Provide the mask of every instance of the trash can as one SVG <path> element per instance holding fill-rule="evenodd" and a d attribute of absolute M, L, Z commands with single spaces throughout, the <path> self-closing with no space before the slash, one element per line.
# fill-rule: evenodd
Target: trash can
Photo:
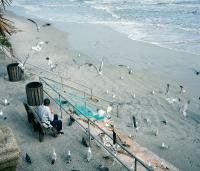
<path fill-rule="evenodd" d="M 38 106 L 43 104 L 43 86 L 41 82 L 31 82 L 27 84 L 26 87 L 26 92 L 28 105 L 33 106 Z"/>
<path fill-rule="evenodd" d="M 19 63 L 12 63 L 8 65 L 7 64 L 7 69 L 9 80 L 10 81 L 14 81 L 12 82 L 16 81 L 19 81 L 24 79 L 24 72 L 19 66 L 18 67 Z"/>

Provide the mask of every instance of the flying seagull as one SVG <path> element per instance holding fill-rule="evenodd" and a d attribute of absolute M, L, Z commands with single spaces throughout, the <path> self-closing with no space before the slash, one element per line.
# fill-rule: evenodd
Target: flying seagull
<path fill-rule="evenodd" d="M 53 151 L 51 159 L 51 163 L 52 165 L 55 164 L 57 157 L 56 152 L 55 154 L 55 149 L 53 147 Z"/>
<path fill-rule="evenodd" d="M 101 66 L 100 64 L 99 68 L 93 64 L 91 63 L 86 62 L 86 63 L 79 65 L 79 70 L 81 66 L 88 65 L 90 67 L 94 67 L 99 75 L 103 74 L 102 73 L 102 70 L 104 62 L 104 57 L 101 62 Z"/>
<path fill-rule="evenodd" d="M 52 25 L 49 23 L 44 24 L 40 26 L 38 26 L 38 25 L 35 21 L 31 19 L 26 19 L 28 20 L 36 25 L 37 31 L 38 33 L 40 31 L 41 27 L 44 27 Z"/>
<path fill-rule="evenodd" d="M 127 65 L 117 65 L 121 67 L 126 67 L 128 69 L 128 73 L 131 74 L 132 74 L 133 70 Z"/>
<path fill-rule="evenodd" d="M 196 75 L 200 75 L 200 70 L 197 70 L 192 68 L 192 69 L 195 73 Z"/>
<path fill-rule="evenodd" d="M 32 162 L 30 157 L 26 152 L 26 157 L 25 158 L 27 163 L 31 164 Z"/>
<path fill-rule="evenodd" d="M 34 45 L 31 49 L 38 52 L 42 50 L 42 47 L 41 46 L 45 43 L 43 41 L 39 42 L 38 42 L 35 47 Z"/>

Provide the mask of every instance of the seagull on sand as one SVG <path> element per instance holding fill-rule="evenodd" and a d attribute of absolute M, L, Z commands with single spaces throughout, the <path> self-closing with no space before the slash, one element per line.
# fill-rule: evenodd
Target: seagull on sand
<path fill-rule="evenodd" d="M 105 165 L 100 164 L 98 167 L 99 170 L 104 171 L 109 171 L 109 168 L 104 166 Z"/>
<path fill-rule="evenodd" d="M 41 51 L 42 49 L 41 45 L 45 44 L 44 43 L 43 41 L 39 42 L 38 42 L 35 47 L 34 45 L 31 49 L 37 52 Z"/>
<path fill-rule="evenodd" d="M 80 67 L 84 65 L 88 65 L 90 67 L 94 67 L 99 75 L 103 74 L 102 73 L 102 70 L 104 62 L 104 58 L 102 58 L 101 65 L 100 65 L 98 69 L 98 67 L 91 63 L 86 62 L 86 63 L 79 65 L 79 70 L 80 68 Z"/>
<path fill-rule="evenodd" d="M 54 148 L 53 147 L 53 152 L 51 158 L 51 163 L 52 165 L 55 164 L 57 157 L 56 153 Z"/>
<path fill-rule="evenodd" d="M 180 109 L 180 111 L 183 115 L 185 118 L 187 115 L 188 105 L 190 104 L 190 100 L 188 100 L 188 101 L 184 103 L 184 104 Z"/>
<path fill-rule="evenodd" d="M 89 162 L 90 161 L 92 157 L 91 149 L 92 148 L 88 147 L 87 156 L 87 161 Z"/>
<path fill-rule="evenodd" d="M 32 162 L 30 157 L 26 152 L 26 157 L 25 158 L 27 163 L 31 164 Z"/>
<path fill-rule="evenodd" d="M 1 100 L 1 104 L 5 106 L 9 105 L 10 104 L 7 98 L 3 98 L 5 99 Z"/>
<path fill-rule="evenodd" d="M 161 147 L 164 149 L 168 149 L 170 147 L 167 145 L 163 142 L 162 141 Z"/>
<path fill-rule="evenodd" d="M 126 67 L 128 70 L 128 74 L 132 74 L 133 72 L 133 70 L 127 65 L 117 65 L 121 67 Z"/>
<path fill-rule="evenodd" d="M 50 23 L 46 23 L 40 26 L 33 20 L 31 19 L 26 19 L 28 20 L 33 23 L 34 23 L 37 29 L 37 32 L 39 32 L 42 26 L 43 27 L 50 26 L 51 24 Z"/>
<path fill-rule="evenodd" d="M 159 131 L 158 132 L 158 128 L 157 128 L 154 133 L 155 136 L 157 136 Z"/>
<path fill-rule="evenodd" d="M 69 149 L 67 156 L 66 155 L 66 160 L 67 164 L 71 163 L 72 159 L 70 150 Z"/>
<path fill-rule="evenodd" d="M 52 61 L 49 57 L 46 57 L 47 62 L 48 60 L 48 65 L 50 70 L 53 71 L 56 69 L 57 65 L 57 64 L 54 65 Z"/>
<path fill-rule="evenodd" d="M 168 121 L 166 120 L 162 120 L 161 122 L 166 125 L 167 125 Z"/>
<path fill-rule="evenodd" d="M 1 108 L 0 112 L 0 116 L 3 116 L 3 110 Z"/>

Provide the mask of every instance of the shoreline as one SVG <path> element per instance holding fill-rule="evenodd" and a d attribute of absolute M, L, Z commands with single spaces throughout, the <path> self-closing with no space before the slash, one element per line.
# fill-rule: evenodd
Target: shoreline
<path fill-rule="evenodd" d="M 112 93 L 116 93 L 120 86 L 124 90 L 117 93 L 117 100 L 121 101 L 124 97 L 128 101 L 132 100 L 133 103 L 135 103 L 133 107 L 126 105 L 120 110 L 125 114 L 129 113 L 128 110 L 133 111 L 130 113 L 137 113 L 137 117 L 139 118 L 139 124 L 143 126 L 141 132 L 137 133 L 135 139 L 140 145 L 140 141 L 147 140 L 147 142 L 141 145 L 150 146 L 147 148 L 151 149 L 153 145 L 154 152 L 161 153 L 156 148 L 163 140 L 168 141 L 162 136 L 156 140 L 157 145 L 155 146 L 155 142 L 149 134 L 148 129 L 152 129 L 152 126 L 147 126 L 143 119 L 148 116 L 149 112 L 145 110 L 149 110 L 154 113 L 151 119 L 153 125 L 159 125 L 159 120 L 165 116 L 159 117 L 156 113 L 159 108 L 155 110 L 155 105 L 164 105 L 164 112 L 162 107 L 161 109 L 161 113 L 169 112 L 168 113 L 176 111 L 178 114 L 177 106 L 171 106 L 165 103 L 165 96 L 163 100 L 163 94 L 158 91 L 164 91 L 166 81 L 161 80 L 165 83 L 158 83 L 160 82 L 159 78 L 155 78 L 152 76 L 152 72 L 145 71 L 145 64 L 142 70 L 138 69 L 140 65 L 145 61 L 143 60 L 140 61 L 136 70 L 136 75 L 135 73 L 134 78 L 126 74 L 126 70 L 119 69 L 112 63 L 105 64 L 105 73 L 108 73 L 108 75 L 104 75 L 104 73 L 102 77 L 96 77 L 96 75 L 91 68 L 84 67 L 83 69 L 77 70 L 77 66 L 73 63 L 72 59 L 77 59 L 80 63 L 79 59 L 84 62 L 91 59 L 88 54 L 84 55 L 84 50 L 79 50 L 74 52 L 73 49 L 71 54 L 69 53 L 71 50 L 69 46 L 66 51 L 68 36 L 64 37 L 62 36 L 67 33 L 62 32 L 60 37 L 63 42 L 58 42 L 57 40 L 58 36 L 53 37 L 53 41 L 48 44 L 46 49 L 35 55 L 37 59 L 30 59 L 30 62 L 37 64 L 37 60 L 41 58 L 40 65 L 48 70 L 45 59 L 46 56 L 50 56 L 50 58 L 58 63 L 58 69 L 64 72 L 68 76 L 73 77 L 73 80 L 79 81 L 84 83 L 89 86 L 94 87 L 94 92 L 101 96 L 106 96 L 108 96 L 101 92 L 105 92 L 107 87 Z M 164 135 L 168 136 L 171 131 L 174 131 L 174 126 L 181 123 L 181 124 L 185 121 L 179 120 L 180 116 L 176 116 L 175 121 L 173 124 L 173 117 L 168 114 L 167 115 L 171 123 L 170 131 L 164 132 L 167 130 L 162 130 Z M 28 45 L 25 50 L 24 47 L 19 44 L 15 47 L 19 55 L 28 51 L 35 43 L 33 40 L 32 44 Z M 126 120 L 122 121 L 124 115 L 122 117 L 114 119 L 116 123 L 121 123 L 121 120 L 123 124 L 118 127 L 122 127 L 124 131 L 129 133 L 130 129 L 126 127 L 128 121 Z M 130 99 L 127 95 L 126 90 L 130 90 L 134 84 L 138 86 L 134 86 L 134 92 L 136 92 L 138 99 L 134 100 Z M 177 92 L 178 90 L 178 83 L 172 92 L 173 96 L 179 96 Z M 168 138 L 173 142 L 172 145 L 172 150 L 174 149 L 173 144 L 177 139 L 181 139 L 181 136 L 174 140 L 171 138 L 175 138 L 175 134 Z M 48 35 L 44 35 L 44 31 L 43 33 L 39 33 L 41 37 L 37 40 L 47 39 L 48 42 Z M 34 25 L 29 24 L 26 22 L 32 30 L 31 30 L 36 36 L 37 33 Z M 100 31 L 105 30 L 106 36 L 110 34 L 110 31 L 104 29 L 99 29 L 95 26 L 96 30 Z M 156 96 L 151 97 L 153 96 L 149 93 L 156 87 Z M 24 40 L 20 43 L 24 44 L 23 41 L 28 42 L 34 38 L 29 35 L 29 39 Z M 78 34 L 74 41 L 76 42 L 81 39 Z M 15 42 L 20 39 L 20 36 L 13 39 L 12 41 Z M 84 38 L 78 43 L 81 44 L 77 47 L 82 46 Z M 119 79 L 120 75 L 124 77 L 123 81 Z M 76 56 L 81 52 L 81 59 Z M 167 152 L 168 157 L 166 158 L 171 158 L 170 153 Z M 140 105 L 145 101 L 144 105 L 148 105 L 146 107 Z M 149 137 L 153 142 L 151 143 L 148 142 Z M 120 39 L 124 44 L 124 39 L 120 37 Z M 112 99 L 110 93 L 107 98 Z M 140 87 L 143 84 L 149 85 L 146 87 L 144 86 Z M 92 61 L 97 63 L 96 59 L 92 59 Z M 188 126 L 194 130 L 194 128 L 187 124 L 187 128 Z M 185 137 L 181 130 L 182 137 Z M 92 80 L 95 80 L 96 82 L 91 83 Z M 144 111 L 145 116 L 141 116 Z M 61 50 L 60 54 L 56 53 Z M 188 97 L 180 97 L 184 99 Z M 180 129 L 180 125 L 178 125 L 178 129 Z M 181 166 L 184 168 L 189 166 Z M 113 33 L 114 36 L 118 33 Z M 53 49 L 49 52 L 48 51 L 49 49 Z M 76 32 L 80 31 L 78 28 Z M 62 45 L 64 41 L 66 44 Z M 65 65 L 67 65 L 67 69 L 66 70 Z M 84 35 L 84 32 L 80 33 Z M 144 46 L 138 50 L 141 50 Z M 116 86 L 112 85 L 116 83 Z M 138 108 L 138 111 L 134 110 Z M 199 134 L 197 132 L 195 136 Z M 96 34 L 97 39 L 99 38 Z M 141 109 L 143 107 L 146 109 Z M 172 158 L 173 162 L 175 160 Z M 163 126 L 160 127 L 163 129 Z M 56 31 L 57 33 L 60 31 Z M 72 35 L 72 39 L 74 38 Z M 66 41 L 63 39 L 67 39 Z M 103 41 L 102 39 L 100 43 Z M 65 49 L 63 52 L 63 48 Z M 98 49 L 99 51 L 102 49 Z M 69 56 L 66 58 L 64 57 Z M 198 153 L 197 156 L 198 159 Z M 178 157 L 174 156 L 176 158 Z"/>

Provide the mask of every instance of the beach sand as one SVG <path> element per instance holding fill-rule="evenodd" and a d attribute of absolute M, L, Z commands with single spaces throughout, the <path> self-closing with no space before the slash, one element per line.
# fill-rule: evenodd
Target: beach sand
<path fill-rule="evenodd" d="M 116 105 L 113 106 L 112 119 L 116 127 L 128 135 L 132 135 L 135 141 L 171 163 L 182 170 L 199 170 L 200 146 L 200 116 L 199 111 L 200 101 L 198 100 L 200 83 L 199 82 L 200 76 L 195 75 L 192 68 L 200 67 L 199 56 L 162 48 L 144 43 L 133 41 L 107 27 L 87 24 L 78 24 L 68 23 L 64 32 L 58 30 L 51 26 L 43 28 L 38 33 L 35 26 L 25 18 L 15 16 L 9 13 L 8 18 L 13 21 L 18 31 L 17 33 L 13 34 L 10 40 L 13 44 L 14 52 L 22 61 L 28 53 L 31 57 L 28 60 L 28 64 L 32 64 L 26 66 L 29 70 L 38 74 L 59 80 L 59 77 L 56 77 L 44 71 L 40 71 L 30 65 L 35 65 L 47 70 L 49 69 L 45 57 L 50 57 L 54 63 L 58 64 L 55 73 L 62 76 L 70 79 L 68 83 L 74 86 L 73 81 L 78 82 L 91 88 L 94 94 L 114 102 L 118 103 L 119 117 L 117 117 L 116 110 Z M 26 80 L 21 87 L 21 82 L 12 83 L 6 82 L 1 78 L 2 85 L 5 86 L 1 88 L 2 96 L 9 96 L 17 108 L 8 107 L 6 113 L 10 115 L 7 120 L 3 121 L 13 129 L 23 154 L 28 151 L 35 156 L 35 160 L 40 163 L 46 162 L 46 165 L 27 165 L 22 158 L 21 170 L 32 169 L 48 169 L 52 166 L 48 164 L 48 153 L 52 146 L 59 146 L 60 154 L 63 155 L 62 149 L 65 148 L 65 142 L 69 139 L 68 148 L 83 149 L 78 156 L 79 151 L 73 150 L 79 158 L 74 165 L 79 166 L 85 170 L 95 170 L 97 162 L 88 165 L 82 158 L 85 149 L 80 143 L 80 132 L 78 129 L 65 127 L 66 130 L 71 129 L 76 130 L 78 134 L 69 134 L 56 138 L 48 137 L 44 143 L 38 143 L 37 134 L 33 134 L 31 127 L 26 120 L 25 112 L 22 105 L 22 101 L 25 100 L 25 92 L 24 85 L 31 80 Z M 105 58 L 102 75 L 97 75 L 95 69 L 87 66 L 79 67 L 73 60 L 80 64 L 90 62 L 99 65 L 103 55 Z M 186 100 L 191 100 L 186 118 L 178 111 Z M 136 131 L 130 127 L 132 114 L 135 116 L 140 128 Z M 41 41 L 48 42 L 43 45 L 41 52 L 35 52 L 30 49 Z M 118 63 L 133 66 L 133 74 L 129 75 L 127 69 L 122 67 L 118 67 Z M 166 84 L 170 84 L 170 92 L 165 96 Z M 180 85 L 184 86 L 186 93 L 180 94 Z M 170 147 L 162 150 L 161 145 L 163 142 Z M 61 164 L 62 159 L 56 166 L 62 169 L 65 164 Z M 154 136 L 153 133 L 157 128 L 159 131 L 158 136 Z M 172 98 L 176 101 L 172 104 L 168 102 Z M 164 120 L 169 121 L 166 125 L 160 122 Z M 41 155 L 37 152 L 44 151 Z M 132 54 L 133 60 L 129 59 Z M 135 92 L 136 98 L 132 96 Z M 37 21 L 41 24 L 45 22 Z M 177 98 L 181 98 L 180 103 Z M 120 168 L 116 166 L 115 170 Z M 80 86 L 76 88 L 84 88 Z M 17 116 L 13 115 L 17 112 Z M 84 87 L 85 91 L 88 89 Z"/>

